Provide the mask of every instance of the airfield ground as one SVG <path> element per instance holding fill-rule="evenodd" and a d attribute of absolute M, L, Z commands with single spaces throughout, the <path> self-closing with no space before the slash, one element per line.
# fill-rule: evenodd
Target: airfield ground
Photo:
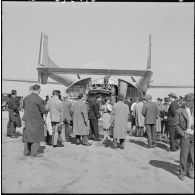
<path fill-rule="evenodd" d="M 2 193 L 194 193 L 194 180 L 190 179 L 186 177 L 184 182 L 178 179 L 178 175 L 179 151 L 174 153 L 165 151 L 169 144 L 158 141 L 158 147 L 151 149 L 146 148 L 146 138 L 139 138 L 131 136 L 127 136 L 124 151 L 118 148 L 115 150 L 111 148 L 111 142 L 107 142 L 105 146 L 102 142 L 95 142 L 90 140 L 91 146 L 76 145 L 69 142 L 64 143 L 65 147 L 59 148 L 55 148 L 41 143 L 41 148 L 44 156 L 40 158 L 23 157 L 23 147 L 22 136 L 15 138 L 6 137 L 6 129 L 8 118 L 8 114 L 5 110 L 2 114 L 2 164 Z M 23 133 L 21 128 L 17 130 L 19 134 Z"/>

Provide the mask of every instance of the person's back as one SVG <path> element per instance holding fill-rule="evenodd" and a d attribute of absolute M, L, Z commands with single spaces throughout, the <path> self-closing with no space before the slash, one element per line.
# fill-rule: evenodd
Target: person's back
<path fill-rule="evenodd" d="M 151 101 L 146 102 L 143 106 L 142 113 L 144 117 L 145 115 L 145 124 L 156 124 L 156 121 L 158 113 L 158 109 L 157 104 Z"/>
<path fill-rule="evenodd" d="M 71 121 L 72 117 L 72 110 L 73 112 L 72 103 L 70 101 L 66 100 L 65 100 L 62 105 L 63 107 L 63 119 L 69 123 Z"/>
<path fill-rule="evenodd" d="M 53 96 L 53 97 L 49 99 L 48 103 L 47 107 L 48 106 L 50 113 L 52 123 L 53 122 L 60 122 L 62 121 L 62 117 L 63 111 L 62 106 L 63 102 L 56 97 L 58 96 Z"/>

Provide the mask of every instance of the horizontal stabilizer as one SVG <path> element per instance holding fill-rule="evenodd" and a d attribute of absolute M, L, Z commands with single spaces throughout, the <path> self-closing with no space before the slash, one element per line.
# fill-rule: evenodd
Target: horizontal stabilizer
<path fill-rule="evenodd" d="M 43 73 L 47 72 L 48 73 L 65 74 L 77 74 L 94 75 L 120 75 L 127 76 L 131 75 L 136 76 L 144 76 L 146 72 L 151 72 L 148 70 L 126 70 L 108 69 L 87 69 L 69 68 L 62 68 L 44 67 L 39 67 L 36 69 L 40 72 L 44 72 Z"/>

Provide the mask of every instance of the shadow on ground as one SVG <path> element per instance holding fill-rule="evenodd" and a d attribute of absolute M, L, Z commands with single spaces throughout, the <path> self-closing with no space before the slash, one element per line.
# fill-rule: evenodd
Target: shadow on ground
<path fill-rule="evenodd" d="M 176 176 L 178 176 L 178 165 L 168 162 L 164 161 L 154 160 L 150 160 L 149 164 L 155 167 L 163 169 L 175 175 Z"/>
<path fill-rule="evenodd" d="M 132 143 L 139 145 L 143 147 L 148 148 L 148 145 L 142 141 L 129 139 L 129 142 Z"/>

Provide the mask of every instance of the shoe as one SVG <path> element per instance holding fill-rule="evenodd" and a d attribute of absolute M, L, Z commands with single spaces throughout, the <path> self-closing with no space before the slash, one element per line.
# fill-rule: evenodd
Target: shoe
<path fill-rule="evenodd" d="M 78 145 L 81 144 L 80 140 L 76 140 L 76 144 Z"/>
<path fill-rule="evenodd" d="M 184 175 L 183 174 L 179 174 L 179 176 L 178 176 L 180 180 L 184 181 Z"/>
<path fill-rule="evenodd" d="M 101 139 L 99 137 L 98 139 L 94 139 L 94 141 L 101 141 Z"/>
<path fill-rule="evenodd" d="M 93 144 L 88 143 L 85 143 L 81 145 L 87 146 L 91 146 Z"/>
<path fill-rule="evenodd" d="M 10 136 L 11 138 L 15 138 L 15 136 Z"/>
<path fill-rule="evenodd" d="M 29 155 L 32 157 L 43 157 L 43 155 L 41 154 L 38 154 L 34 155 Z"/>

